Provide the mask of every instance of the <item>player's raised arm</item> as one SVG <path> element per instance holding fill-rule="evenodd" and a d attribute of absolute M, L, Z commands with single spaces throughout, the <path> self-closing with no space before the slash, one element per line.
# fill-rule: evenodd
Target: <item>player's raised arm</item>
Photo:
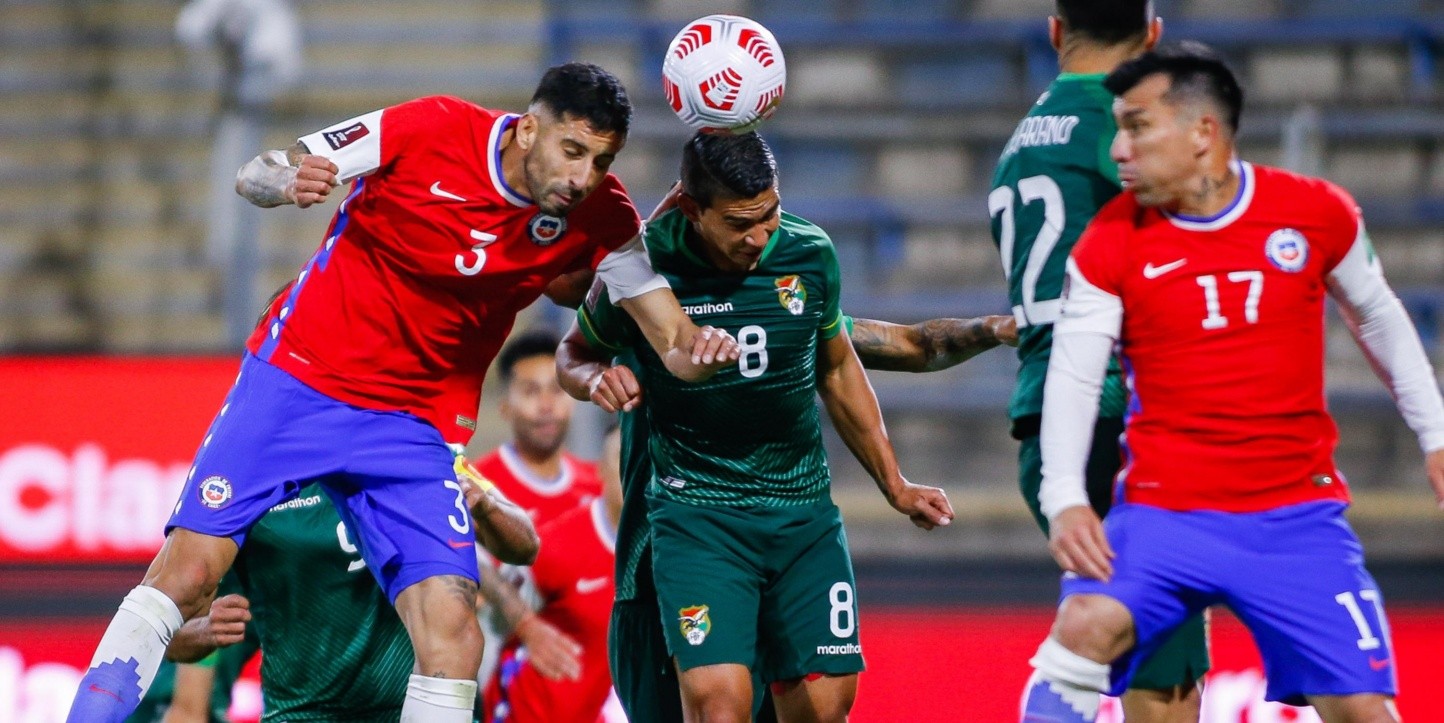
<path fill-rule="evenodd" d="M 1043 482 L 1039 495 L 1042 512 L 1050 519 L 1050 550 L 1063 569 L 1103 581 L 1111 577 L 1113 552 L 1103 533 L 1101 522 L 1089 505 L 1084 477 L 1103 382 L 1114 345 L 1121 333 L 1122 305 L 1120 298 L 1090 283 L 1072 258 L 1068 262 L 1069 289 L 1060 319 L 1054 327 L 1052 351 L 1044 389 L 1041 436 Z"/>
<path fill-rule="evenodd" d="M 324 157 L 310 154 L 304 142 L 299 141 L 286 150 L 270 150 L 259 155 L 241 167 L 237 174 L 236 192 L 256 206 L 267 208 L 290 204 L 303 208 L 325 201 L 333 187 L 337 186 L 339 169 L 336 164 Z"/>
<path fill-rule="evenodd" d="M 491 554 L 504 563 L 527 566 L 534 562 L 540 548 L 540 539 L 530 518 L 525 511 L 513 503 L 462 456 L 457 456 L 454 466 L 458 481 L 462 486 L 465 501 L 475 522 L 475 535 L 477 540 Z"/>
<path fill-rule="evenodd" d="M 953 511 L 942 489 L 910 483 L 901 475 L 892 445 L 889 441 L 875 394 L 851 343 L 844 334 L 839 333 L 819 344 L 818 392 L 839 434 L 894 508 L 906 515 L 919 527 L 928 530 L 951 523 Z"/>
<path fill-rule="evenodd" d="M 940 318 L 909 325 L 859 318 L 854 319 L 849 336 L 863 366 L 868 369 L 919 373 L 943 370 L 957 365 L 1001 344 L 1017 346 L 1017 330 L 1015 318 L 1004 315 L 973 318 Z"/>
<path fill-rule="evenodd" d="M 1362 223 L 1359 221 L 1357 237 L 1348 252 L 1327 277 L 1330 294 L 1335 298 L 1348 327 L 1379 377 L 1389 389 L 1404 420 L 1415 433 L 1426 456 L 1426 471 L 1440 505 L 1444 509 L 1444 404 L 1434 372 L 1412 321 L 1385 279 Z"/>
<path fill-rule="evenodd" d="M 724 330 L 709 326 L 698 326 L 684 313 L 670 288 L 662 287 L 639 296 L 623 299 L 618 302 L 636 321 L 643 334 L 662 359 L 668 371 L 684 381 L 697 382 L 705 380 L 721 369 L 735 364 L 740 356 L 736 341 Z"/>

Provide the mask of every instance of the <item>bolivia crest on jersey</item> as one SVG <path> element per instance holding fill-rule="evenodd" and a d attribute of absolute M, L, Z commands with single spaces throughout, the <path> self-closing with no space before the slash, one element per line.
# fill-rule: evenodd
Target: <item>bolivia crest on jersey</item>
<path fill-rule="evenodd" d="M 1265 253 L 1270 262 L 1282 271 L 1296 273 L 1302 270 L 1307 263 L 1308 251 L 1308 244 L 1303 234 L 1293 228 L 1284 228 L 1271 233 L 1266 241 Z"/>
<path fill-rule="evenodd" d="M 231 499 L 233 495 L 232 487 L 227 479 L 218 475 L 213 475 L 203 480 L 199 487 L 199 495 L 201 503 L 209 509 L 218 509 L 226 505 Z"/>
<path fill-rule="evenodd" d="M 706 604 L 681 608 L 679 612 L 679 621 L 681 631 L 688 643 L 694 646 L 702 644 L 709 633 L 711 625 L 709 614 L 709 608 Z"/>
<path fill-rule="evenodd" d="M 531 239 L 536 245 L 545 247 L 555 243 L 565 232 L 567 228 L 566 219 L 541 213 L 537 213 L 528 223 L 528 231 Z"/>
<path fill-rule="evenodd" d="M 799 275 L 788 275 L 775 279 L 775 286 L 780 304 L 794 315 L 801 315 L 804 311 L 807 293 Z"/>

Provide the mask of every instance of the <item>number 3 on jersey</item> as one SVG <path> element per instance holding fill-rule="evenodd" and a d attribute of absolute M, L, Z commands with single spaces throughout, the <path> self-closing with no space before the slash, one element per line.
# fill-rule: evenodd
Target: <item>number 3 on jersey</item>
<path fill-rule="evenodd" d="M 1020 326 L 1055 323 L 1060 316 L 1061 300 L 1057 297 L 1049 299 L 1038 299 L 1038 282 L 1063 233 L 1066 216 L 1062 192 L 1056 182 L 1047 176 L 1039 175 L 1020 179 L 1017 185 L 1016 199 L 1024 206 L 1040 201 L 1043 205 L 1043 222 L 1036 236 L 1025 248 L 1017 250 L 1027 256 L 1021 283 L 1022 304 L 1014 309 L 1014 315 L 1019 318 Z M 990 216 L 1000 217 L 999 248 L 1005 276 L 1011 283 L 1013 272 L 1018 264 L 1014 258 L 1016 243 L 1015 191 L 1009 186 L 1000 186 L 992 191 L 988 198 Z"/>

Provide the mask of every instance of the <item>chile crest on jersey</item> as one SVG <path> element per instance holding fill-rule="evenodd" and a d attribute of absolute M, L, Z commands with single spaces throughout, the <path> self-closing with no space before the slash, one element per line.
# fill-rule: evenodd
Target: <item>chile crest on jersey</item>
<path fill-rule="evenodd" d="M 1305 268 L 1308 258 L 1308 243 L 1302 233 L 1292 228 L 1283 228 L 1270 234 L 1265 243 L 1265 255 L 1274 266 L 1283 272 L 1296 273 Z"/>

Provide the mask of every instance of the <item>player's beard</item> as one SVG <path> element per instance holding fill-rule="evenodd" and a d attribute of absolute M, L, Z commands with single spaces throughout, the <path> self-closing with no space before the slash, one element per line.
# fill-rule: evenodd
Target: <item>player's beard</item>
<path fill-rule="evenodd" d="M 558 188 L 545 185 L 538 189 L 536 180 L 539 176 L 533 167 L 534 157 L 529 154 L 523 161 L 523 169 L 529 193 L 543 214 L 559 218 L 564 217 L 570 212 L 581 199 L 577 199 L 564 206 L 558 206 L 551 194 L 558 193 L 569 197 L 567 186 L 560 183 Z"/>
<path fill-rule="evenodd" d="M 556 420 L 553 432 L 546 432 L 541 430 L 547 425 L 539 424 L 531 424 L 521 425 L 516 431 L 516 444 L 529 456 L 540 458 L 550 457 L 558 451 L 563 445 L 567 436 L 569 425 L 568 420 Z"/>

